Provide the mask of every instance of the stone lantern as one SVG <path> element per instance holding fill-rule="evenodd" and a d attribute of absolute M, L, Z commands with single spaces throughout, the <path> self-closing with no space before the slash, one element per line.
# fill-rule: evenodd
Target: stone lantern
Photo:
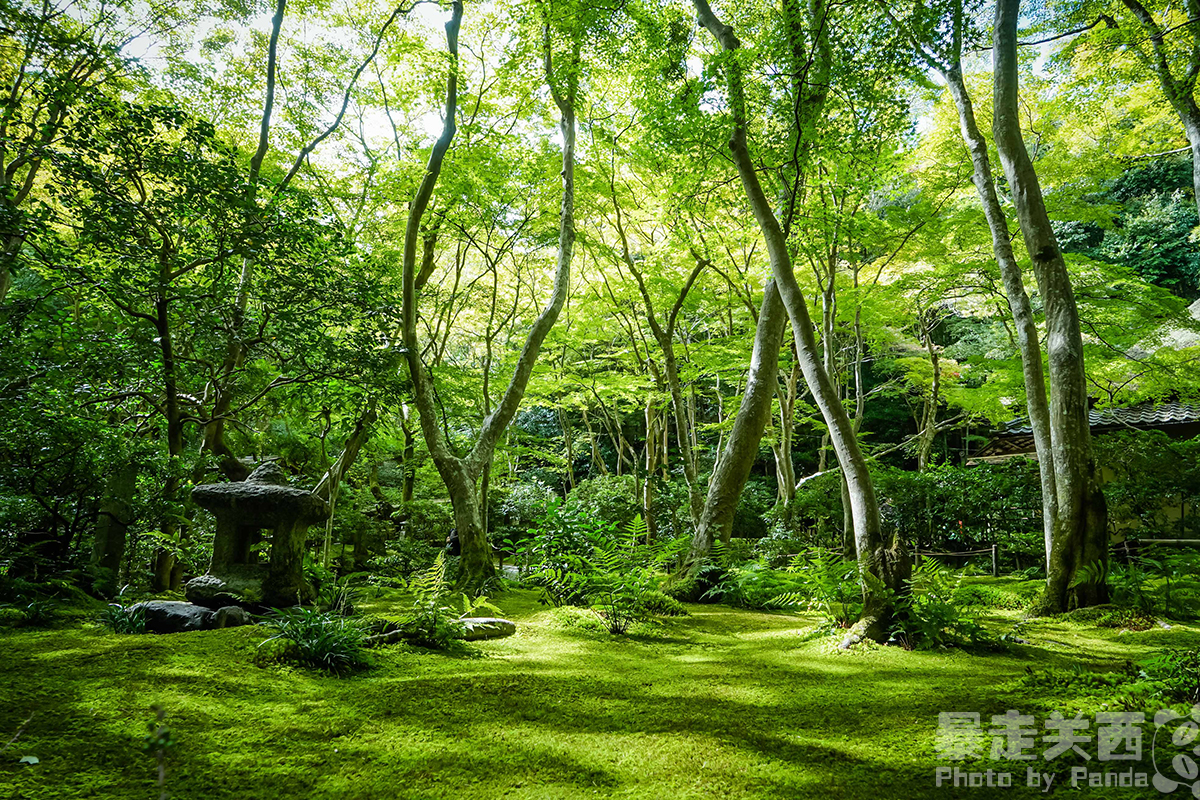
<path fill-rule="evenodd" d="M 317 495 L 287 486 L 282 471 L 275 463 L 260 465 L 244 482 L 209 484 L 194 487 L 192 501 L 216 516 L 216 530 L 211 564 L 207 575 L 189 582 L 187 589 L 189 599 L 199 604 L 214 606 L 225 602 L 231 592 L 235 595 L 247 586 L 260 585 L 262 602 L 268 606 L 282 607 L 311 602 L 315 593 L 302 574 L 308 526 L 328 519 L 331 513 L 330 505 Z M 269 565 L 259 564 L 255 545 L 263 539 L 266 530 L 271 543 Z"/>

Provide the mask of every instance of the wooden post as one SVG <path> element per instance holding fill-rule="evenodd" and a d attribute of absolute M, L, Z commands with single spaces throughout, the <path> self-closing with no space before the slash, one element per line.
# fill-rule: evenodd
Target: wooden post
<path fill-rule="evenodd" d="M 998 544 L 992 544 L 992 577 L 998 577 Z"/>

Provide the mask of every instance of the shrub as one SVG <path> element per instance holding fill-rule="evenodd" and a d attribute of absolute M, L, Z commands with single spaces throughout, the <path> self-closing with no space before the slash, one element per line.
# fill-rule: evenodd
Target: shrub
<path fill-rule="evenodd" d="M 685 607 L 676 599 L 658 590 L 649 590 L 642 596 L 641 603 L 644 612 L 651 615 L 669 617 L 688 616 L 689 614 Z"/>
<path fill-rule="evenodd" d="M 797 576 L 774 570 L 761 560 L 740 566 L 733 566 L 726 569 L 723 578 L 705 594 L 704 599 L 755 609 L 783 608 L 796 604 L 802 590 L 802 581 Z"/>
<path fill-rule="evenodd" d="M 407 579 L 417 572 L 428 569 L 432 565 L 443 548 L 435 546 L 425 541 L 405 538 L 387 542 L 385 554 L 370 559 L 366 569 L 373 574 L 388 578 Z"/>
<path fill-rule="evenodd" d="M 13 603 L 0 605 L 11 609 L 16 612 L 16 624 L 26 627 L 48 627 L 53 623 L 57 615 L 58 605 L 51 600 L 44 598 L 36 598 L 20 597 Z"/>
<path fill-rule="evenodd" d="M 1029 599 L 1013 592 L 1006 591 L 994 586 L 974 584 L 958 585 L 953 594 L 953 602 L 960 607 L 976 607 L 1018 610 L 1028 607 Z"/>
<path fill-rule="evenodd" d="M 436 546 L 443 546 L 447 536 L 455 524 L 452 509 L 448 501 L 422 500 L 414 500 L 404 505 L 393 517 L 401 525 L 407 538 L 423 541 Z"/>
<path fill-rule="evenodd" d="M 275 652 L 277 657 L 334 674 L 339 674 L 366 666 L 368 662 L 363 648 L 364 630 L 358 621 L 336 613 L 314 609 L 299 607 L 285 610 L 275 610 L 264 624 L 277 632 L 259 645 L 267 652 Z"/>
<path fill-rule="evenodd" d="M 1141 662 L 1142 676 L 1159 684 L 1157 694 L 1166 701 L 1193 704 L 1200 703 L 1200 647 L 1190 649 L 1171 649 Z"/>
<path fill-rule="evenodd" d="M 556 606 L 585 604 L 588 596 L 581 576 L 592 568 L 589 559 L 598 544 L 611 541 L 615 536 L 614 525 L 552 500 L 538 518 L 529 538 L 515 544 L 514 548 L 528 584 L 542 590 L 542 602 Z"/>
<path fill-rule="evenodd" d="M 1096 627 L 1111 628 L 1117 628 L 1135 631 L 1147 630 L 1154 626 L 1156 621 L 1152 616 L 1148 616 L 1139 610 L 1130 608 L 1120 608 L 1100 614 L 1095 621 Z"/>
<path fill-rule="evenodd" d="M 1200 554 L 1189 551 L 1174 551 L 1147 547 L 1141 554 L 1131 558 L 1125 563 L 1114 560 L 1109 563 L 1107 574 L 1102 569 L 1099 562 L 1087 564 L 1078 570 L 1074 585 L 1107 581 L 1112 600 L 1115 605 L 1136 609 L 1144 615 L 1185 616 L 1190 613 L 1187 601 L 1194 597 L 1194 585 L 1192 578 L 1200 569 Z"/>
<path fill-rule="evenodd" d="M 646 524 L 639 513 L 625 527 L 622 537 L 615 541 L 600 539 L 594 542 L 595 552 L 589 564 L 590 569 L 583 574 L 583 586 L 594 611 L 605 623 L 611 634 L 625 634 L 631 625 L 649 615 L 644 599 L 657 588 L 656 568 L 672 557 L 670 547 L 664 542 L 645 544 Z"/>
<path fill-rule="evenodd" d="M 753 553 L 763 559 L 765 563 L 774 568 L 782 568 L 786 566 L 791 558 L 811 545 L 811 537 L 806 534 L 800 535 L 789 528 L 773 524 L 768 535 L 760 539 L 754 544 Z"/>
<path fill-rule="evenodd" d="M 619 529 L 630 523 L 643 510 L 636 492 L 636 484 L 633 475 L 605 475 L 582 481 L 568 496 L 564 504 L 566 510 L 586 518 L 611 525 L 613 529 Z"/>
<path fill-rule="evenodd" d="M 862 590 L 858 577 L 857 563 L 846 559 L 834 552 L 817 548 L 809 548 L 794 556 L 786 570 L 799 578 L 798 597 L 776 599 L 777 605 L 788 599 L 796 601 L 803 597 L 808 610 L 820 614 L 828 627 L 848 628 L 858 619 L 862 608 Z"/>
<path fill-rule="evenodd" d="M 740 496 L 735 510 L 732 529 L 734 536 L 730 543 L 741 541 L 751 544 L 756 540 L 768 534 L 768 514 L 775 504 L 777 492 L 776 487 L 751 478 L 746 484 Z M 751 560 L 747 557 L 741 560 Z"/>
<path fill-rule="evenodd" d="M 562 502 L 557 492 L 541 481 L 534 479 L 517 481 L 511 484 L 494 486 L 489 494 L 490 518 L 496 540 L 520 540 L 533 527 L 549 505 Z"/>

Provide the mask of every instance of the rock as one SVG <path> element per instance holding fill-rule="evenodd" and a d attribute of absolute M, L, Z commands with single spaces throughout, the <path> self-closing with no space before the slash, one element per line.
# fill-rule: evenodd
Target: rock
<path fill-rule="evenodd" d="M 230 605 L 218 609 L 215 614 L 212 627 L 219 629 L 242 626 L 252 623 L 251 616 L 242 607 L 235 605 Z"/>
<path fill-rule="evenodd" d="M 212 575 L 203 575 L 192 579 L 184 586 L 184 593 L 187 600 L 191 603 L 215 610 L 243 602 L 243 597 L 237 592 L 222 578 Z"/>
<path fill-rule="evenodd" d="M 212 610 L 183 601 L 160 601 L 156 600 L 143 602 L 133 605 L 130 610 L 140 610 L 144 615 L 147 631 L 154 633 L 173 633 L 206 629 L 212 627 L 216 614 Z"/>
<path fill-rule="evenodd" d="M 1163 629 L 1168 630 L 1172 629 L 1172 625 L 1164 621 L 1160 620 L 1158 622 L 1159 627 Z"/>
<path fill-rule="evenodd" d="M 487 639 L 503 638 L 515 634 L 516 626 L 514 622 L 498 618 L 478 617 L 480 618 L 465 618 L 461 620 L 465 625 L 465 632 L 463 639 L 467 641 L 473 641 Z"/>

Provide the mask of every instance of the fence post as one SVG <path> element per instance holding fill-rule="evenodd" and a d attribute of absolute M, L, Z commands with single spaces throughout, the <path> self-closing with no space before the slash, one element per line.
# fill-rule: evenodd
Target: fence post
<path fill-rule="evenodd" d="M 998 577 L 998 545 L 994 543 L 992 546 L 992 577 Z"/>

